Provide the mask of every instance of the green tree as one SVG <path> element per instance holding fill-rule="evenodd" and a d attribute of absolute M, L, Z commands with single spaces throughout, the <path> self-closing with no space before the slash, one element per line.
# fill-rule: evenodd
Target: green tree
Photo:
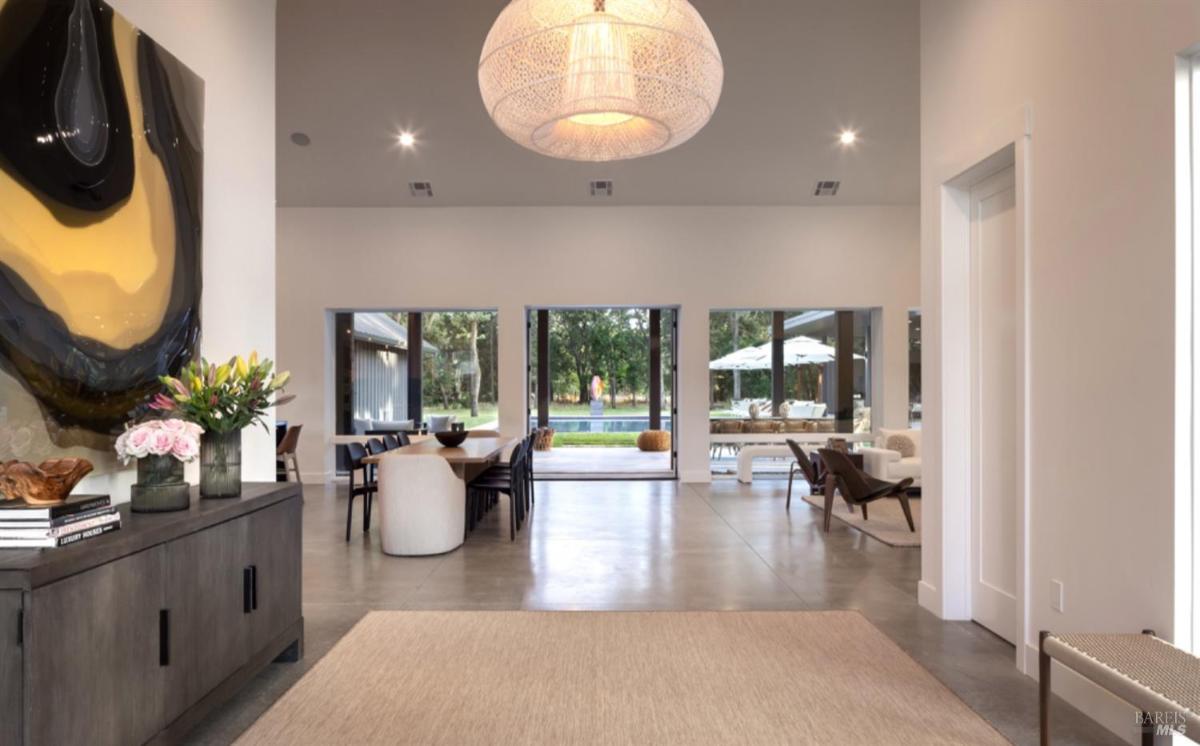
<path fill-rule="evenodd" d="M 491 312 L 464 311 L 427 313 L 423 315 L 422 328 L 424 339 L 439 349 L 436 354 L 426 354 L 423 367 L 423 385 L 440 399 L 443 407 L 448 409 L 455 405 L 469 407 L 471 416 L 478 416 L 485 364 L 490 371 L 495 371 L 495 314 Z M 488 376 L 489 381 L 495 376 Z"/>

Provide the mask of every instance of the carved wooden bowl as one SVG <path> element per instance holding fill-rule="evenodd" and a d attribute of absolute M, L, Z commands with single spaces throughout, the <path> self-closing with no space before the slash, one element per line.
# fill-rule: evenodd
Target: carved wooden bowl
<path fill-rule="evenodd" d="M 62 458 L 44 461 L 38 466 L 14 460 L 0 464 L 0 500 L 23 500 L 30 505 L 49 505 L 63 502 L 78 482 L 94 468 L 89 460 L 78 458 Z"/>

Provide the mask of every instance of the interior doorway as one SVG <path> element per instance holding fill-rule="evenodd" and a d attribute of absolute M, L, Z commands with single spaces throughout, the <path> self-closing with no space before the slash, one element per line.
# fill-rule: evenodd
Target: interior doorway
<path fill-rule="evenodd" d="M 544 479 L 675 479 L 677 472 L 675 433 L 676 413 L 677 308 L 656 306 L 622 307 L 538 307 L 527 309 L 528 351 L 528 428 L 540 432 L 540 448 L 533 458 L 536 477 Z"/>
<path fill-rule="evenodd" d="M 1018 437 L 1017 425 L 1018 373 L 1018 275 L 1015 168 L 1010 166 L 972 185 L 969 191 L 971 228 L 969 261 L 972 284 L 972 464 L 972 619 L 1015 645 L 1019 637 L 1017 611 L 1017 553 Z"/>
<path fill-rule="evenodd" d="M 940 180 L 938 311 L 922 321 L 926 331 L 933 327 L 934 348 L 925 350 L 925 363 L 936 363 L 938 415 L 922 424 L 940 431 L 936 491 L 928 496 L 943 519 L 939 535 L 941 563 L 932 582 L 921 580 L 921 603 L 948 619 L 975 620 L 1014 644 L 1014 663 L 1022 673 L 1037 669 L 1036 635 L 1030 624 L 1029 538 L 1030 460 L 1030 342 L 1029 269 L 1032 249 L 1029 229 L 1032 111 L 1026 107 L 996 122 L 979 154 L 949 165 Z"/>

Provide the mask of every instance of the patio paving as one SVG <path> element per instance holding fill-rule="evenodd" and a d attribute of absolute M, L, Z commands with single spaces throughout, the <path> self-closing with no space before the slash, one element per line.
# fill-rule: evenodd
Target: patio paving
<path fill-rule="evenodd" d="M 669 452 L 643 452 L 636 448 L 618 447 L 559 447 L 549 451 L 538 451 L 533 454 L 534 470 L 539 476 L 556 475 L 586 475 L 607 477 L 654 474 L 667 475 L 671 474 L 671 460 Z"/>

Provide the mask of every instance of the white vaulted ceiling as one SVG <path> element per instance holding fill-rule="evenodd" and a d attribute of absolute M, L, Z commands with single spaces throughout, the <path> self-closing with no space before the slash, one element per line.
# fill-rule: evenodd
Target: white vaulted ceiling
<path fill-rule="evenodd" d="M 277 89 L 278 202 L 281 206 L 628 205 L 810 205 L 916 204 L 919 190 L 919 0 L 692 0 L 716 37 L 725 65 L 724 89 L 713 120 L 694 139 L 667 153 L 630 161 L 595 164 L 560 161 L 533 153 L 508 140 L 491 122 L 480 99 L 475 71 L 483 40 L 505 2 L 496 0 L 278 0 Z M 588 196 L 589 180 L 613 179 L 616 194 L 603 200 Z M 841 180 L 836 197 L 813 197 L 816 180 Z M 409 181 L 432 181 L 434 198 L 410 196 Z M 414 130 L 418 141 L 411 151 L 396 147 L 396 134 L 402 130 Z M 836 142 L 843 127 L 858 131 L 858 143 L 846 150 Z M 293 131 L 308 134 L 312 144 L 301 148 L 289 140 Z"/>

